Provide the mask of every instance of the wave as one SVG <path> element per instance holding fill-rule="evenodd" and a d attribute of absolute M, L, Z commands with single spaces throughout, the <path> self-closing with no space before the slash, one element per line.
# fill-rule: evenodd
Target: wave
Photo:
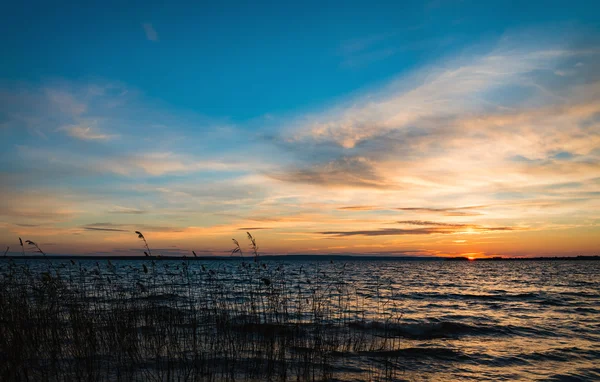
<path fill-rule="evenodd" d="M 552 332 L 537 328 L 507 325 L 470 324 L 451 321 L 438 321 L 407 323 L 395 323 L 376 321 L 365 321 L 361 322 L 353 322 L 348 325 L 351 329 L 366 331 L 385 337 L 401 337 L 411 339 L 426 340 L 440 338 L 454 338 L 464 336 L 469 336 L 485 335 L 492 336 L 496 335 L 553 336 Z"/>
<path fill-rule="evenodd" d="M 546 380 L 554 382 L 583 382 L 600 380 L 600 368 L 591 368 L 593 369 L 578 370 L 578 372 L 557 374 L 549 376 Z"/>
<path fill-rule="evenodd" d="M 541 297 L 536 293 L 498 294 L 485 294 L 463 293 L 447 293 L 425 292 L 418 292 L 420 293 L 415 293 L 404 295 L 404 297 L 420 300 L 468 300 L 491 301 L 508 301 L 531 300 Z"/>
<path fill-rule="evenodd" d="M 360 352 L 359 355 L 374 357 L 383 357 L 387 358 L 404 357 L 446 359 L 456 360 L 461 359 L 469 359 L 470 357 L 455 349 L 439 347 L 410 347 L 401 349 L 382 351 L 368 351 Z"/>
<path fill-rule="evenodd" d="M 592 360 L 600 358 L 600 351 L 589 349 L 583 349 L 576 347 L 567 347 L 565 348 L 558 348 L 540 352 L 534 352 L 522 356 L 535 361 L 552 361 L 565 362 L 577 359 L 585 359 Z"/>
<path fill-rule="evenodd" d="M 600 298 L 600 294 L 583 291 L 566 291 L 564 292 L 559 292 L 558 294 L 565 296 L 582 297 L 595 299 Z"/>
<path fill-rule="evenodd" d="M 398 297 L 411 300 L 430 301 L 443 301 L 446 305 L 449 302 L 469 301 L 482 302 L 493 308 L 495 303 L 518 302 L 525 302 L 531 304 L 551 306 L 570 306 L 583 303 L 580 299 L 593 300 L 597 300 L 600 295 L 586 292 L 562 292 L 554 294 L 544 293 L 546 292 L 536 293 L 529 292 L 527 293 L 444 293 L 435 292 L 416 292 L 402 295 Z M 438 307 L 433 302 L 431 306 Z"/>
<path fill-rule="evenodd" d="M 589 307 L 577 307 L 574 309 L 576 312 L 587 313 L 591 313 L 596 314 L 600 313 L 600 311 L 597 309 Z"/>
<path fill-rule="evenodd" d="M 597 360 L 600 356 L 600 351 L 591 349 L 584 349 L 576 347 L 562 347 L 547 350 L 528 353 L 522 353 L 500 356 L 493 356 L 486 354 L 482 354 L 473 356 L 478 364 L 482 364 L 496 367 L 501 366 L 505 367 L 509 366 L 540 365 L 548 362 L 567 363 L 572 362 L 579 363 Z"/>

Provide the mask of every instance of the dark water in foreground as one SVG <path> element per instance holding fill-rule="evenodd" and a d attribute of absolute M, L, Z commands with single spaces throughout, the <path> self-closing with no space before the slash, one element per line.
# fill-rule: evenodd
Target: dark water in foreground
<path fill-rule="evenodd" d="M 353 279 L 358 283 L 364 283 L 376 276 L 392 278 L 401 291 L 400 298 L 404 315 L 399 328 L 404 334 L 406 347 L 413 349 L 405 363 L 407 379 L 424 380 L 549 380 L 555 381 L 600 380 L 600 262 L 513 262 L 454 262 L 400 262 L 353 264 Z"/>
<path fill-rule="evenodd" d="M 382 315 L 392 308 L 399 318 L 392 328 L 393 334 L 401 340 L 395 367 L 399 368 L 398 379 L 419 381 L 479 380 L 506 380 L 589 381 L 600 380 L 600 261 L 460 262 L 429 261 L 348 261 L 343 269 L 344 281 L 364 295 L 360 308 L 365 319 L 361 330 L 376 331 Z M 328 262 L 300 261 L 272 262 L 268 266 L 284 265 L 292 278 L 301 273 L 293 270 L 312 268 L 325 273 L 338 271 L 342 264 Z M 235 283 L 235 278 L 226 275 L 240 265 L 235 261 L 200 261 L 189 263 L 197 270 L 203 265 L 210 269 L 220 269 L 223 279 Z M 349 358 L 344 362 L 345 372 L 341 370 L 340 379 L 366 378 L 365 363 L 358 359 Z M 384 284 L 397 292 L 386 296 L 394 300 L 382 304 L 381 295 L 376 292 Z M 125 269 L 130 265 L 141 267 L 138 261 L 115 261 L 118 268 Z M 157 263 L 166 272 L 164 265 L 171 262 L 165 260 Z"/>

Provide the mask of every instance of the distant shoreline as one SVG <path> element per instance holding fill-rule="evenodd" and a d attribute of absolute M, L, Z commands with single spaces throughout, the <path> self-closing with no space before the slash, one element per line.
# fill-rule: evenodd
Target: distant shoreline
<path fill-rule="evenodd" d="M 265 261 L 288 260 L 297 261 L 302 260 L 325 261 L 466 261 L 488 262 L 491 261 L 588 261 L 592 260 L 596 261 L 600 261 L 600 255 L 586 256 L 578 256 L 568 257 L 564 256 L 550 257 L 498 257 L 470 259 L 466 257 L 418 257 L 396 256 L 349 255 L 263 255 L 259 259 Z M 253 257 L 227 256 L 139 256 L 136 255 L 128 256 L 92 255 L 38 255 L 24 256 L 20 255 L 18 256 L 7 256 L 0 259 L 31 260 L 42 260 L 46 259 L 55 260 L 165 260 L 191 260 L 212 261 L 216 260 L 225 261 L 238 261 L 242 260 L 253 261 Z"/>

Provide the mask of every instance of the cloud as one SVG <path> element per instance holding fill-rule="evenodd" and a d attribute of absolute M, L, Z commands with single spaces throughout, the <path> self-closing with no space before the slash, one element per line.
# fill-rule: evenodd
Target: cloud
<path fill-rule="evenodd" d="M 314 185 L 329 186 L 350 186 L 362 188 L 388 188 L 393 187 L 393 184 L 388 183 L 385 178 L 378 174 L 370 161 L 363 157 L 342 157 L 340 159 L 323 163 L 317 164 L 307 168 L 293 168 L 284 172 L 274 173 L 269 173 L 268 176 L 281 181 L 296 183 L 305 183 Z"/>
<path fill-rule="evenodd" d="M 255 165 L 250 161 L 244 161 L 233 159 L 222 160 L 214 159 L 203 159 L 190 154 L 180 154 L 167 151 L 138 153 L 132 152 L 120 152 L 109 155 L 100 155 L 93 152 L 79 152 L 75 150 L 67 150 L 55 148 L 40 148 L 27 145 L 16 145 L 18 154 L 26 160 L 31 160 L 47 167 L 49 161 L 52 165 L 48 171 L 73 172 L 77 173 L 98 174 L 107 173 L 133 177 L 142 175 L 159 176 L 170 174 L 187 174 L 197 172 L 244 172 L 254 167 L 268 169 L 268 166 Z"/>
<path fill-rule="evenodd" d="M 381 207 L 373 206 L 365 205 L 367 206 L 348 206 L 338 207 L 338 210 L 355 211 L 370 211 L 383 209 Z"/>
<path fill-rule="evenodd" d="M 116 206 L 113 208 L 108 210 L 107 212 L 111 214 L 132 214 L 136 215 L 141 214 L 146 214 L 148 211 L 132 208 L 126 207 Z"/>
<path fill-rule="evenodd" d="M 136 231 L 161 232 L 159 233 L 172 232 L 182 232 L 184 228 L 164 226 L 159 226 L 143 224 L 118 224 L 106 222 L 107 223 L 93 223 L 84 225 L 82 228 L 86 230 L 97 231 L 120 232 L 130 232 L 132 233 Z"/>
<path fill-rule="evenodd" d="M 473 210 L 481 209 L 487 206 L 467 206 L 469 207 L 445 208 L 438 208 L 416 207 L 409 207 L 393 208 L 396 210 L 401 211 L 421 213 L 430 213 L 441 214 L 447 216 L 472 216 L 481 215 L 481 213 Z"/>
<path fill-rule="evenodd" d="M 97 164 L 99 168 L 112 172 L 125 175 L 130 175 L 140 171 L 140 170 L 149 175 L 156 176 L 181 173 L 182 174 L 198 172 L 245 172 L 251 169 L 266 169 L 270 167 L 269 163 L 264 165 L 256 163 L 251 160 L 239 160 L 234 157 L 221 160 L 217 158 L 205 159 L 192 154 L 183 154 L 166 151 L 140 153 L 122 156 L 117 159 L 104 159 Z"/>
<path fill-rule="evenodd" d="M 453 227 L 467 227 L 470 225 L 466 224 L 451 223 L 435 222 L 431 221 L 415 220 L 407 220 L 403 221 L 398 221 L 395 223 L 407 225 L 426 226 L 432 226 Z"/>
<path fill-rule="evenodd" d="M 469 114 L 492 107 L 500 101 L 496 96 L 504 89 L 533 95 L 539 85 L 533 82 L 537 71 L 542 73 L 553 69 L 561 59 L 577 56 L 589 57 L 594 52 L 589 50 L 563 49 L 541 43 L 539 47 L 523 46 L 519 44 L 518 38 L 507 37 L 494 49 L 484 55 L 471 55 L 467 58 L 452 59 L 404 77 L 377 91 L 369 91 L 368 95 L 350 100 L 347 104 L 308 118 L 310 122 L 293 132 L 293 139 L 303 142 L 307 140 L 332 141 L 345 148 L 353 148 L 359 143 L 389 131 L 409 128 L 418 124 L 425 119 L 429 119 Z"/>
<path fill-rule="evenodd" d="M 89 126 L 75 125 L 71 125 L 69 126 L 65 126 L 59 129 L 65 131 L 70 136 L 81 140 L 90 141 L 97 141 L 95 140 L 104 141 L 108 141 L 118 136 L 114 135 L 110 135 L 102 133 L 93 128 Z"/>
<path fill-rule="evenodd" d="M 68 221 L 78 213 L 77 207 L 71 202 L 67 196 L 54 194 L 45 190 L 35 190 L 31 189 L 23 190 L 17 189 L 11 184 L 2 184 L 0 187 L 0 214 L 1 220 L 15 222 L 24 226 L 34 227 L 39 224 L 46 223 L 52 223 Z"/>
<path fill-rule="evenodd" d="M 358 205 L 356 206 L 348 206 L 338 207 L 337 210 L 348 211 L 375 211 L 379 210 L 396 211 L 402 211 L 420 213 L 434 213 L 449 216 L 475 216 L 482 214 L 473 210 L 484 208 L 488 206 L 471 206 L 467 207 L 445 208 L 410 207 L 399 207 L 401 208 L 367 205 L 362 206 Z"/>
<path fill-rule="evenodd" d="M 383 33 L 375 34 L 345 41 L 340 46 L 338 50 L 343 59 L 340 66 L 351 68 L 355 68 L 369 64 L 378 61 L 383 60 L 397 53 L 398 49 L 395 44 L 390 44 L 390 40 L 398 36 L 399 31 L 391 31 Z"/>
<path fill-rule="evenodd" d="M 147 39 L 150 41 L 157 42 L 158 40 L 158 35 L 156 31 L 151 23 L 143 23 L 142 25 Z"/>
<path fill-rule="evenodd" d="M 411 235 L 455 234 L 456 233 L 480 233 L 494 231 L 507 231 L 522 230 L 522 228 L 508 227 L 501 226 L 499 227 L 489 227 L 476 225 L 458 224 L 449 224 L 429 222 L 418 222 L 412 221 L 412 223 L 405 223 L 403 224 L 424 225 L 435 225 L 432 227 L 411 229 L 391 228 L 384 228 L 373 230 L 336 231 L 330 231 L 318 232 L 323 235 L 340 237 L 351 236 L 388 236 Z M 419 224 L 421 223 L 434 223 L 432 224 Z"/>
<path fill-rule="evenodd" d="M 118 166 L 123 170 L 118 170 L 115 166 L 115 170 L 129 172 L 134 169 L 140 169 L 150 175 L 158 176 L 170 173 L 182 173 L 206 170 L 204 171 L 213 170 L 212 171 L 232 169 L 233 165 L 215 161 L 198 161 L 194 157 L 168 152 L 155 152 L 130 156 L 125 159 L 122 166 Z"/>
<path fill-rule="evenodd" d="M 88 109 L 87 104 L 79 100 L 75 97 L 69 92 L 65 90 L 61 89 L 53 89 L 49 88 L 45 91 L 46 95 L 53 105 L 57 106 L 60 111 L 70 116 L 79 116 L 85 113 Z"/>
<path fill-rule="evenodd" d="M 362 94 L 317 113 L 308 114 L 280 123 L 286 127 L 269 140 L 295 161 L 265 174 L 272 179 L 292 184 L 331 189 L 336 198 L 353 194 L 355 204 L 339 208 L 346 211 L 394 210 L 393 200 L 400 198 L 414 205 L 426 205 L 421 209 L 397 209 L 405 212 L 437 214 L 458 217 L 484 215 L 479 208 L 429 208 L 428 204 L 445 204 L 445 198 L 452 198 L 453 203 L 486 205 L 494 203 L 499 190 L 509 195 L 510 190 L 527 186 L 541 187 L 568 172 L 566 182 L 586 184 L 585 178 L 600 175 L 597 164 L 600 157 L 594 150 L 600 146 L 600 123 L 596 117 L 600 111 L 600 73 L 578 71 L 574 78 L 558 83 L 552 71 L 573 60 L 588 62 L 600 57 L 600 53 L 593 49 L 563 46 L 542 40 L 536 45 L 523 44 L 517 36 L 505 36 L 496 46 L 486 51 L 443 60 L 433 65 L 405 75 L 378 89 L 366 89 Z M 378 206 L 372 207 L 368 196 L 360 190 L 378 190 Z M 520 155 L 533 161 L 525 164 L 509 160 Z M 360 52 L 367 41 L 347 50 Z"/>
<path fill-rule="evenodd" d="M 359 68 L 389 58 L 402 52 L 411 51 L 424 51 L 437 49 L 455 42 L 455 37 L 450 35 L 445 35 L 444 37 L 424 38 L 419 38 L 415 41 L 415 31 L 420 26 L 406 28 L 403 33 L 399 30 L 392 31 L 347 41 L 341 45 L 339 51 L 343 58 L 341 66 L 347 68 Z M 410 35 L 413 41 L 407 42 L 406 35 Z"/>
<path fill-rule="evenodd" d="M 433 228 L 411 229 L 383 228 L 384 229 L 370 230 L 342 231 L 329 231 L 319 232 L 320 234 L 325 235 L 341 237 L 348 236 L 386 236 L 409 235 L 428 235 L 442 233 L 448 233 L 444 230 Z"/>
<path fill-rule="evenodd" d="M 87 230 L 96 231 L 100 231 L 117 232 L 130 232 L 128 231 L 123 229 L 111 228 L 90 227 L 83 227 L 83 229 Z"/>

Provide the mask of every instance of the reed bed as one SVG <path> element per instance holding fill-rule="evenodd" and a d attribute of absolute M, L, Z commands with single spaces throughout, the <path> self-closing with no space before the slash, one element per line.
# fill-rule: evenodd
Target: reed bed
<path fill-rule="evenodd" d="M 179 261 L 152 255 L 143 233 L 135 232 L 143 242 L 147 256 L 145 261 L 30 261 L 6 257 L 0 263 L 0 379 L 4 381 L 138 381 L 331 380 L 359 379 L 366 380 L 394 380 L 401 371 L 396 361 L 401 353 L 400 341 L 392 329 L 400 318 L 400 309 L 396 304 L 395 291 L 386 280 L 376 280 L 375 294 L 345 282 L 345 264 L 334 264 L 322 269 L 318 262 L 299 267 L 265 260 L 259 254 L 256 240 L 248 233 L 251 255 L 246 258 L 237 240 L 232 253 L 236 261 L 204 262 L 194 257 Z M 46 254 L 33 242 L 27 242 L 41 253 Z"/>

